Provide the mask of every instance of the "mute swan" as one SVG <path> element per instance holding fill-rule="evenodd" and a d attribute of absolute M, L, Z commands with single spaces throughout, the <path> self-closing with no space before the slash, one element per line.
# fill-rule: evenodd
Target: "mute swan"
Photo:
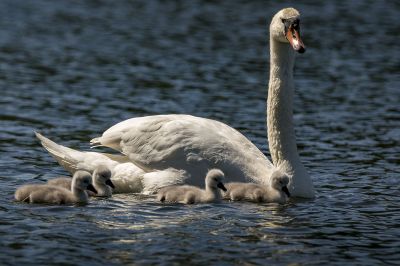
<path fill-rule="evenodd" d="M 62 204 L 83 203 L 87 203 L 88 199 L 88 195 L 86 190 L 94 191 L 92 192 L 97 193 L 96 189 L 93 187 L 90 173 L 83 171 L 77 171 L 73 176 L 72 180 L 71 191 L 61 187 L 46 184 L 38 185 L 25 185 L 17 189 L 15 193 L 15 199 L 18 201 L 25 201 L 31 203 L 39 203 Z"/>
<path fill-rule="evenodd" d="M 112 196 L 112 189 L 115 188 L 111 180 L 111 171 L 107 167 L 100 165 L 94 171 L 92 175 L 92 183 L 96 190 L 97 190 L 97 194 L 90 191 L 88 193 L 89 196 L 104 197 L 108 197 Z M 71 189 L 72 179 L 68 177 L 58 177 L 60 178 L 55 178 L 47 181 L 47 184 L 64 188 Z"/>
<path fill-rule="evenodd" d="M 221 170 L 215 169 L 211 169 L 207 174 L 205 180 L 205 191 L 199 188 L 194 186 L 182 185 L 184 186 L 171 186 L 165 187 L 159 190 L 157 195 L 157 199 L 162 202 L 166 201 L 169 202 L 178 202 L 187 204 L 219 202 L 222 197 L 219 189 L 226 191 L 226 189 L 222 182 L 223 182 L 224 178 L 224 174 Z"/>
<path fill-rule="evenodd" d="M 235 201 L 246 200 L 254 202 L 268 202 L 285 203 L 290 195 L 287 186 L 289 183 L 289 177 L 285 175 L 276 175 L 272 174 L 271 179 L 270 186 L 261 185 L 252 183 L 238 183 L 240 182 L 228 183 L 226 185 L 227 190 L 223 197 Z"/>
<path fill-rule="evenodd" d="M 286 173 L 290 179 L 288 188 L 293 196 L 310 198 L 314 197 L 314 189 L 310 176 L 300 160 L 297 149 L 292 117 L 293 75 L 295 52 L 303 53 L 306 49 L 300 38 L 300 13 L 292 8 L 286 8 L 281 10 L 274 16 L 270 25 L 270 75 L 267 105 L 267 121 L 269 145 L 273 165 L 259 149 L 238 131 L 218 121 L 187 115 L 158 115 L 128 119 L 113 126 L 91 141 L 92 146 L 107 146 L 124 154 L 120 156 L 91 152 L 80 152 L 59 145 L 39 135 L 43 146 L 52 154 L 61 165 L 72 172 L 79 168 L 91 170 L 101 159 L 112 166 L 114 176 L 114 168 L 122 164 L 135 169 L 120 182 L 120 186 L 116 185 L 121 191 L 151 193 L 168 184 L 186 184 L 200 186 L 204 176 L 211 167 L 221 169 L 234 182 L 251 181 L 268 186 L 272 174 L 277 171 Z M 125 166 L 118 171 L 124 172 Z"/>

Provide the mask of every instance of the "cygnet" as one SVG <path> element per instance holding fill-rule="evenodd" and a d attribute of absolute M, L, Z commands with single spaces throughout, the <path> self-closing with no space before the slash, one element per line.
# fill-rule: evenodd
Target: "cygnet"
<path fill-rule="evenodd" d="M 104 197 L 108 197 L 112 196 L 114 185 L 111 180 L 111 171 L 107 167 L 103 166 L 98 166 L 93 172 L 92 179 L 92 183 L 97 191 L 97 195 L 91 191 L 87 191 L 89 196 Z M 67 189 L 71 188 L 72 179 L 68 177 L 61 177 L 52 179 L 47 182 L 50 185 L 59 186 Z"/>
<path fill-rule="evenodd" d="M 66 189 L 62 187 L 55 186 L 47 184 L 38 185 L 34 184 L 29 185 L 25 185 L 17 189 L 15 193 L 15 199 L 18 201 L 23 201 L 31 203 L 38 203 L 61 204 L 86 203 L 88 202 L 88 195 L 86 190 L 94 191 L 92 192 L 97 193 L 96 189 L 93 187 L 90 173 L 83 171 L 77 171 L 73 176 L 72 181 L 71 190 Z"/>
<path fill-rule="evenodd" d="M 224 198 L 229 199 L 235 201 L 239 201 L 244 200 L 254 202 L 267 202 L 284 203 L 289 199 L 287 198 L 291 196 L 287 186 L 289 182 L 289 177 L 283 173 L 278 175 L 271 175 L 271 181 L 270 186 L 261 185 L 252 183 L 243 183 L 235 182 L 226 184 L 227 191 L 224 195 Z"/>
<path fill-rule="evenodd" d="M 219 189 L 226 191 L 226 189 L 223 183 L 224 178 L 224 174 L 221 170 L 217 169 L 211 169 L 207 174 L 205 180 L 205 190 L 199 188 L 194 186 L 185 185 L 179 186 L 171 186 L 165 187 L 159 190 L 157 195 L 157 199 L 162 202 L 178 202 L 187 204 L 219 202 L 222 197 Z"/>

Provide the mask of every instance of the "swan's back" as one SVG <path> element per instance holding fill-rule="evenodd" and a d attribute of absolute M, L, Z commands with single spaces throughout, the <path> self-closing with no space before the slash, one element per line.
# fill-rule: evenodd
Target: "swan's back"
<path fill-rule="evenodd" d="M 100 137 L 92 140 L 92 145 L 101 145 L 116 149 L 127 155 L 133 162 L 144 169 L 157 170 L 172 168 L 185 170 L 190 177 L 186 183 L 201 186 L 203 178 L 210 168 L 219 168 L 229 177 L 230 181 L 241 181 L 253 179 L 260 182 L 275 169 L 262 152 L 244 136 L 236 130 L 223 123 L 213 120 L 186 115 L 158 115 L 146 117 L 133 118 L 119 123 L 109 129 Z"/>

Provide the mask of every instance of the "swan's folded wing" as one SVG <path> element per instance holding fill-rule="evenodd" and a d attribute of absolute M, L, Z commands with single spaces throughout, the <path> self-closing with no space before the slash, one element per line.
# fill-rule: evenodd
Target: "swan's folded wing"
<path fill-rule="evenodd" d="M 142 123 L 132 128 L 121 136 L 121 140 L 120 144 L 122 153 L 128 156 L 133 162 L 137 162 L 144 167 L 149 167 L 152 169 L 163 169 L 167 168 L 186 169 L 188 164 L 195 162 L 198 164 L 205 160 L 210 160 L 210 148 L 217 149 L 217 145 L 221 145 L 221 141 L 215 142 L 213 134 L 210 129 L 205 132 L 205 128 L 189 119 L 174 119 L 174 117 L 162 116 Z M 215 154 L 215 156 L 222 156 L 222 154 Z"/>
<path fill-rule="evenodd" d="M 183 169 L 193 173 L 192 166 L 197 169 L 206 169 L 215 165 L 222 166 L 226 163 L 231 166 L 237 163 L 245 164 L 248 159 L 260 158 L 264 162 L 268 162 L 265 156 L 245 137 L 234 129 L 218 121 L 186 115 L 161 115 L 157 116 L 153 116 L 130 119 L 117 124 L 109 129 L 100 137 L 92 140 L 92 144 L 107 146 L 120 151 L 141 167 L 151 169 L 164 169 L 168 168 Z"/>

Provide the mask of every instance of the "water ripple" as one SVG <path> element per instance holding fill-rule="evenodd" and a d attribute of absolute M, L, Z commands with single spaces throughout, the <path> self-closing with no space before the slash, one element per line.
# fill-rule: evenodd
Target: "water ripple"
<path fill-rule="evenodd" d="M 187 113 L 220 120 L 240 130 L 268 155 L 265 125 L 265 102 L 268 73 L 267 20 L 284 4 L 271 2 L 163 1 L 39 1 L 6 0 L 0 3 L 0 85 L 2 89 L 0 123 L 0 178 L 3 195 L 0 199 L 0 265 L 87 265 L 155 264 L 232 265 L 322 265 L 399 265 L 399 191 L 399 85 L 398 13 L 400 7 L 396 1 L 371 2 L 367 1 L 327 2 L 296 2 L 296 6 L 303 14 L 302 29 L 304 41 L 310 49 L 296 61 L 294 108 L 297 140 L 302 160 L 311 173 L 317 193 L 315 200 L 294 200 L 285 205 L 267 204 L 230 203 L 187 206 L 176 204 L 159 204 L 154 198 L 135 194 L 115 195 L 110 199 L 93 200 L 86 206 L 46 206 L 15 203 L 12 198 L 16 187 L 28 182 L 41 182 L 65 173 L 40 146 L 32 131 L 38 131 L 69 147 L 85 150 L 90 149 L 87 141 L 115 123 L 127 118 L 162 113 Z"/>

